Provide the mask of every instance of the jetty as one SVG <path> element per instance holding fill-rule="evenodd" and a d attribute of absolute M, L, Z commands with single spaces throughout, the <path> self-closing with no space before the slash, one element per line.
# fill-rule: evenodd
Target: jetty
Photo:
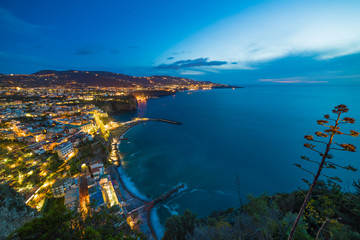
<path fill-rule="evenodd" d="M 171 120 L 163 119 L 150 119 L 147 121 L 156 121 L 168 123 L 177 125 L 181 125 L 183 123 Z"/>
<path fill-rule="evenodd" d="M 145 208 L 148 210 L 150 210 L 157 204 L 168 199 L 172 195 L 180 191 L 180 190 L 185 188 L 185 186 L 186 185 L 182 184 L 178 186 L 177 186 L 161 195 L 157 198 L 145 204 Z"/>
<path fill-rule="evenodd" d="M 181 122 L 165 119 L 160 119 L 142 118 L 134 118 L 133 120 L 125 122 L 114 122 L 113 125 L 114 127 L 111 129 L 110 138 L 122 138 L 123 134 L 124 134 L 131 128 L 137 125 L 152 121 L 155 122 L 162 122 L 176 125 L 180 125 L 182 124 Z"/>

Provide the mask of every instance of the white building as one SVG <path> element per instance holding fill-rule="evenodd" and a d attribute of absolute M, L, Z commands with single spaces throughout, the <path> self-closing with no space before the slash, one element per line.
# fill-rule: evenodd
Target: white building
<path fill-rule="evenodd" d="M 98 180 L 103 173 L 104 175 L 104 166 L 102 162 L 101 161 L 97 161 L 95 162 L 91 162 L 90 164 L 93 176 L 95 180 Z"/>
<path fill-rule="evenodd" d="M 56 150 L 60 158 L 64 160 L 68 158 L 70 154 L 74 153 L 74 151 L 73 146 L 71 142 L 66 142 L 61 144 L 54 150 Z"/>

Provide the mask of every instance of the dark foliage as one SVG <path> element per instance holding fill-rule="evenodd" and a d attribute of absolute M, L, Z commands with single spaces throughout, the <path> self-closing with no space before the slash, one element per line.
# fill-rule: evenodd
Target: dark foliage
<path fill-rule="evenodd" d="M 195 216 L 188 211 L 182 216 L 173 216 L 168 219 L 164 239 L 185 239 L 202 240 L 214 239 L 218 240 L 222 239 L 226 240 L 231 239 L 287 239 L 290 229 L 306 193 L 303 189 L 289 193 L 276 194 L 271 196 L 265 195 L 258 197 L 249 196 L 248 202 L 240 208 L 231 208 L 225 211 L 218 211 L 211 214 L 208 218 L 200 220 L 189 216 Z M 337 186 L 329 182 L 320 181 L 316 186 L 303 218 L 302 218 L 294 235 L 294 239 L 315 239 L 318 232 L 322 224 L 326 221 L 322 230 L 319 234 L 319 239 L 360 239 L 360 180 L 354 183 L 355 193 L 345 193 Z M 192 229 L 188 232 L 184 229 Z M 191 219 L 184 222 L 185 219 Z"/>

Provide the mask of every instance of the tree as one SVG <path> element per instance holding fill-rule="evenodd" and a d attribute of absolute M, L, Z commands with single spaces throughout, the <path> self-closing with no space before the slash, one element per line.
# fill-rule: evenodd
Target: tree
<path fill-rule="evenodd" d="M 346 134 L 340 131 L 340 124 L 354 123 L 355 119 L 347 117 L 341 118 L 341 115 L 349 110 L 346 105 L 341 104 L 341 105 L 336 106 L 332 112 L 336 115 L 335 119 L 331 119 L 329 114 L 324 116 L 325 120 L 319 120 L 316 122 L 320 125 L 327 127 L 327 129 L 322 132 L 315 132 L 315 135 L 320 138 L 324 138 L 329 140 L 327 142 L 319 140 L 315 140 L 313 135 L 306 135 L 305 139 L 312 142 L 317 143 L 325 144 L 326 147 L 324 152 L 317 150 L 315 145 L 309 143 L 305 143 L 304 146 L 309 149 L 315 152 L 320 154 L 321 158 L 320 162 L 312 160 L 307 157 L 303 156 L 301 158 L 302 160 L 317 164 L 318 168 L 316 174 L 314 174 L 310 171 L 304 168 L 299 164 L 294 165 L 300 168 L 313 175 L 314 178 L 311 185 L 306 179 L 302 179 L 310 185 L 309 189 L 298 214 L 295 220 L 289 235 L 288 239 L 291 240 L 293 237 L 297 226 L 305 209 L 316 184 L 321 173 L 324 168 L 334 169 L 341 168 L 346 169 L 352 171 L 356 171 L 356 169 L 350 165 L 346 166 L 341 166 L 330 160 L 334 157 L 329 153 L 333 150 L 347 151 L 354 152 L 356 149 L 354 145 L 350 144 L 338 143 L 334 141 L 334 135 L 346 135 L 355 137 L 359 137 L 359 133 L 351 129 L 349 134 Z M 333 181 L 342 182 L 338 177 L 332 177 L 322 174 Z M 328 121 L 332 121 L 335 125 L 330 125 Z"/>
<path fill-rule="evenodd" d="M 7 238 L 8 240 L 37 239 L 41 240 L 58 239 L 97 239 L 101 240 L 134 239 L 145 239 L 145 235 L 132 230 L 129 225 L 126 224 L 126 219 L 121 215 L 116 214 L 120 211 L 119 206 L 114 206 L 111 208 L 102 208 L 98 211 L 94 211 L 92 215 L 88 215 L 83 219 L 82 214 L 75 211 L 70 211 L 63 205 L 58 205 L 49 211 L 44 213 L 43 216 L 34 219 L 18 229 Z"/>
<path fill-rule="evenodd" d="M 184 216 L 178 216 L 174 215 L 168 218 L 165 225 L 166 227 L 166 231 L 163 237 L 163 240 L 171 239 L 184 240 L 186 239 L 187 235 L 191 235 L 194 233 L 195 227 L 197 222 L 196 215 L 191 212 L 190 210 L 186 210 L 183 215 Z"/>

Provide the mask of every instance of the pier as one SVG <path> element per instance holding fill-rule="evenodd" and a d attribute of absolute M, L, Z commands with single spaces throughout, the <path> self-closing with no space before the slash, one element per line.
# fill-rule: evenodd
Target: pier
<path fill-rule="evenodd" d="M 168 123 L 177 125 L 181 125 L 183 123 L 179 122 L 165 119 L 149 119 L 149 121 L 156 121 Z"/>
<path fill-rule="evenodd" d="M 145 208 L 148 210 L 149 210 L 157 204 L 168 199 L 172 195 L 178 192 L 182 189 L 186 187 L 184 186 L 186 185 L 182 184 L 178 186 L 177 186 L 163 194 L 157 198 L 145 204 Z"/>
<path fill-rule="evenodd" d="M 133 120 L 125 122 L 119 123 L 120 122 L 115 122 L 113 125 L 115 126 L 111 129 L 108 129 L 111 131 L 110 136 L 110 138 L 122 138 L 122 135 L 128 131 L 131 128 L 137 125 L 148 122 L 152 121 L 155 122 L 162 122 L 176 125 L 180 125 L 182 124 L 181 122 L 165 119 L 160 119 L 142 118 L 134 118 Z"/>

